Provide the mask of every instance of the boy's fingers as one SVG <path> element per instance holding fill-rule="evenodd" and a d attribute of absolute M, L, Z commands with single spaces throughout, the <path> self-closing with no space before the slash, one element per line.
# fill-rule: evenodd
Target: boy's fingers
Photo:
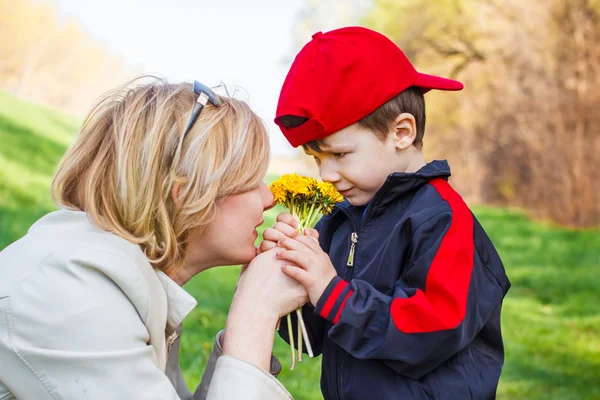
<path fill-rule="evenodd" d="M 277 242 L 270 241 L 266 240 L 264 240 L 261 244 L 259 249 L 260 249 L 261 252 L 265 252 L 277 246 Z"/>
<path fill-rule="evenodd" d="M 294 240 L 301 243 L 307 247 L 311 250 L 316 253 L 320 253 L 322 251 L 319 243 L 318 240 L 313 237 L 304 235 L 300 235 Z"/>
<path fill-rule="evenodd" d="M 273 229 L 274 229 L 282 233 L 286 236 L 288 237 L 292 237 L 292 238 L 297 236 L 301 233 L 294 228 L 288 224 L 283 222 L 276 222 L 273 226 L 272 230 Z"/>
<path fill-rule="evenodd" d="M 275 243 L 280 240 L 286 237 L 285 234 L 273 228 L 266 228 L 263 233 L 263 241 L 271 241 Z"/>
<path fill-rule="evenodd" d="M 303 233 L 307 236 L 309 236 L 318 240 L 319 238 L 319 232 L 315 229 L 310 228 L 306 228 Z"/>
<path fill-rule="evenodd" d="M 295 264 L 302 269 L 306 269 L 310 262 L 308 258 L 303 254 L 298 251 L 294 250 L 282 250 L 277 253 L 276 256 L 279 259 L 288 261 Z"/>
<path fill-rule="evenodd" d="M 315 243 L 319 244 L 318 234 L 317 236 L 315 236 L 309 233 L 308 235 L 306 231 L 305 231 L 304 235 L 301 235 L 308 239 L 312 240 Z"/>
<path fill-rule="evenodd" d="M 308 251 L 307 246 L 303 243 L 298 241 L 297 239 L 301 237 L 303 235 L 299 235 L 296 239 L 286 238 L 282 239 L 276 243 L 278 244 L 277 245 L 286 249 L 291 250 Z"/>
<path fill-rule="evenodd" d="M 290 213 L 281 213 L 277 216 L 276 221 L 278 222 L 282 222 L 291 226 L 295 229 L 299 228 L 299 223 L 297 219 L 293 217 Z"/>
<path fill-rule="evenodd" d="M 306 288 L 309 286 L 310 276 L 307 272 L 300 268 L 290 265 L 283 265 L 281 268 L 284 273 L 297 281 Z"/>

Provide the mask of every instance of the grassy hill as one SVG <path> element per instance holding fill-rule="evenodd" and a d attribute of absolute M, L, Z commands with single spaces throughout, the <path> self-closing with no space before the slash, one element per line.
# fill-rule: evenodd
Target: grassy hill
<path fill-rule="evenodd" d="M 506 363 L 498 395 L 498 399 L 599 399 L 600 392 L 600 230 L 574 231 L 531 221 L 518 211 L 476 206 L 474 211 L 498 248 L 512 282 L 513 286 L 505 302 L 503 313 L 503 327 L 506 349 Z M 39 217 L 54 208 L 48 190 L 53 170 L 77 128 L 78 120 L 0 93 L 0 250 L 24 234 L 29 226 Z M 184 323 L 185 334 L 182 345 L 182 366 L 189 385 L 194 386 L 199 382 L 215 333 L 223 327 L 239 268 L 224 267 L 209 270 L 192 280 L 186 287 L 198 300 L 199 305 Z M 276 338 L 275 353 L 285 366 L 280 378 L 296 399 L 321 399 L 319 387 L 320 358 L 304 361 L 289 372 L 289 346 Z M 265 227 L 272 225 L 277 209 L 266 215 Z M 0 265 L 0 269 L 19 267 Z"/>
<path fill-rule="evenodd" d="M 0 91 L 0 250 L 25 233 L 29 225 L 54 207 L 49 194 L 49 184 L 53 171 L 78 127 L 78 122 L 75 118 L 57 113 L 49 109 L 18 100 Z"/>

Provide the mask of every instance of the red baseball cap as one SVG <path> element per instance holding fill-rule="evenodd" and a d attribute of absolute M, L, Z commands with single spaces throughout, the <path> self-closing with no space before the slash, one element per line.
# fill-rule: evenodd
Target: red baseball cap
<path fill-rule="evenodd" d="M 305 45 L 295 58 L 282 87 L 277 108 L 275 121 L 291 145 L 296 147 L 310 141 L 322 139 L 360 120 L 406 89 L 412 86 L 423 88 L 424 92 L 434 89 L 455 91 L 463 88 L 462 82 L 417 72 L 400 48 L 384 35 L 363 27 L 346 27 L 324 33 L 318 32 L 313 35 L 311 41 Z M 287 128 L 281 124 L 280 117 L 290 115 L 307 118 L 306 122 L 297 127 Z"/>

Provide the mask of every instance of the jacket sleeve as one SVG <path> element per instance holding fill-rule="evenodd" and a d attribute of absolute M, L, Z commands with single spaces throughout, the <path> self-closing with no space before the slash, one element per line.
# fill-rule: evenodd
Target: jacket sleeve
<path fill-rule="evenodd" d="M 383 294 L 368 283 L 358 278 L 348 282 L 337 277 L 333 279 L 317 303 L 316 312 L 334 324 L 328 333 L 329 338 L 358 359 L 378 359 L 400 374 L 417 379 L 431 371 L 469 344 L 481 329 L 501 302 L 505 292 L 489 272 L 475 249 L 473 236 L 474 218 L 469 209 L 455 192 L 443 193 L 451 208 L 436 214 L 412 230 L 412 251 L 408 265 L 404 268 L 392 291 Z M 397 268 L 397 266 L 380 265 L 379 268 Z"/>
<path fill-rule="evenodd" d="M 254 399 L 292 400 L 292 397 L 280 382 L 270 374 L 263 370 L 231 356 L 223 355 L 217 359 L 214 369 L 214 373 L 209 387 L 206 400 Z"/>
<path fill-rule="evenodd" d="M 282 395 L 282 388 L 287 393 L 281 384 L 276 379 L 282 368 L 281 364 L 275 356 L 271 357 L 270 375 L 264 371 L 243 361 L 231 357 L 225 356 L 228 359 L 222 364 L 218 362 L 222 356 L 222 348 L 221 341 L 224 331 L 220 331 L 217 336 L 200 384 L 191 398 L 193 400 L 198 400 L 211 399 L 216 400 L 234 398 L 244 398 L 249 391 L 256 391 L 257 395 L 262 394 L 258 398 L 288 399 L 292 397 L 277 397 Z M 228 382 L 235 381 L 236 385 L 229 385 L 222 388 L 218 387 Z M 257 385 L 253 388 L 243 385 L 243 381 L 248 381 L 248 385 Z M 208 392 L 211 391 L 213 397 L 209 397 Z M 211 389 L 214 384 L 217 388 Z M 182 400 L 187 400 L 186 398 L 182 396 Z M 227 376 L 219 376 L 224 373 Z M 255 384 L 250 382 L 256 380 Z M 231 370 L 236 371 L 232 374 Z"/>

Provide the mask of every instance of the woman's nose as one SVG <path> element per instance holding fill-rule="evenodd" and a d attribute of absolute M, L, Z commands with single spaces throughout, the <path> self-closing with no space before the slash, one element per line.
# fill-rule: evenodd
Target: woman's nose
<path fill-rule="evenodd" d="M 261 191 L 263 199 L 263 207 L 264 211 L 266 211 L 274 207 L 275 206 L 274 197 L 271 191 L 267 185 L 263 182 L 261 186 Z"/>

